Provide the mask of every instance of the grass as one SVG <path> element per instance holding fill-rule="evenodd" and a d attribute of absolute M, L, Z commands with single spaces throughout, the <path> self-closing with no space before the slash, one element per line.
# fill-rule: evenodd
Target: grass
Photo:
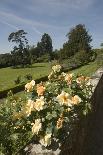
<path fill-rule="evenodd" d="M 25 74 L 29 73 L 33 74 L 34 79 L 38 78 L 42 76 L 48 75 L 51 69 L 51 64 L 45 63 L 37 63 L 39 64 L 35 64 L 34 63 L 33 68 L 17 69 L 6 68 L 4 69 L 0 69 L 0 88 L 2 83 L 6 85 L 5 86 L 4 88 L 4 85 L 2 89 L 5 88 L 13 86 L 14 86 L 14 80 L 18 75 L 19 74 L 24 76 Z M 86 76 L 92 76 L 93 74 L 94 73 L 95 73 L 97 69 L 101 67 L 101 65 L 96 62 L 98 61 L 93 61 L 95 62 L 90 62 L 90 63 L 84 66 L 80 67 L 77 69 L 72 70 L 71 72 L 73 72 L 75 74 L 82 74 Z M 26 96 L 25 95 L 24 91 L 22 91 L 20 92 L 15 94 L 15 96 L 19 97 L 18 96 L 22 98 Z M 0 103 L 4 103 L 5 99 L 1 99 L 0 102 Z M 11 77 L 12 79 L 12 80 L 10 79 Z M 2 73 L 2 72 L 3 72 L 3 76 Z M 2 71 L 4 71 L 6 72 L 4 72 Z M 11 72 L 11 76 L 10 74 Z"/>
<path fill-rule="evenodd" d="M 41 77 L 46 76 L 50 73 L 51 68 L 51 64 L 47 63 L 37 63 L 33 65 L 32 68 L 15 69 L 10 68 L 6 68 L 0 69 L 0 90 L 2 90 L 13 87 L 14 86 L 15 86 L 14 80 L 16 79 L 18 75 L 24 76 L 29 73 L 33 75 L 33 78 L 34 80 Z M 84 66 L 80 67 L 77 69 L 72 70 L 71 72 L 75 73 L 76 74 L 82 74 L 86 76 L 90 76 L 93 75 L 93 74 L 97 69 L 101 67 L 102 66 L 98 64 L 97 61 L 93 61 L 95 62 L 90 62 L 90 63 Z M 19 95 L 23 94 L 23 92 L 22 92 L 18 93 L 16 94 Z"/>
<path fill-rule="evenodd" d="M 84 66 L 77 68 L 79 69 L 74 69 L 74 70 L 70 72 L 73 72 L 75 74 L 82 74 L 86 76 L 92 76 L 93 74 L 94 73 L 95 73 L 97 69 L 101 67 L 101 65 L 96 62 L 98 61 L 93 61 L 95 62 L 90 62 L 90 63 Z"/>
<path fill-rule="evenodd" d="M 5 90 L 9 88 L 11 88 L 15 86 L 15 84 L 14 80 L 16 80 L 18 76 L 21 76 L 22 82 L 25 81 L 24 75 L 25 77 L 25 75 L 30 73 L 33 77 L 34 80 L 39 78 L 42 77 L 47 76 L 51 69 L 51 64 L 47 63 L 36 63 L 34 64 L 33 64 L 31 68 L 25 68 L 13 69 L 9 67 L 8 68 L 4 68 L 0 69 L 0 90 Z"/>

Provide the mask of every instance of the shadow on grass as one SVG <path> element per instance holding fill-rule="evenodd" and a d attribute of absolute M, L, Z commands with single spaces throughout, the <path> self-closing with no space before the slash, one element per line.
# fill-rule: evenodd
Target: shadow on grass
<path fill-rule="evenodd" d="M 46 66 L 43 65 L 39 65 L 35 66 L 27 66 L 23 67 L 19 66 L 15 67 L 10 67 L 13 69 L 22 69 L 31 68 L 44 67 Z"/>

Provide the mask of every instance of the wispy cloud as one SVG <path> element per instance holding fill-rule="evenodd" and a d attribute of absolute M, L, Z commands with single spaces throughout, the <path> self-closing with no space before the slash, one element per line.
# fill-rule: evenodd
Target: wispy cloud
<path fill-rule="evenodd" d="M 17 26 L 16 26 L 13 24 L 11 23 L 21 23 L 25 25 L 25 24 L 31 26 L 31 27 L 33 30 L 35 32 L 40 35 L 43 34 L 35 27 L 38 26 L 48 26 L 46 25 L 41 23 L 26 19 L 20 17 L 11 13 L 7 13 L 7 12 L 0 11 L 0 15 L 1 15 L 3 19 L 4 16 L 4 19 L 0 20 L 0 22 L 16 30 L 17 30 L 21 29 Z M 5 21 L 6 20 L 8 21 Z"/>
<path fill-rule="evenodd" d="M 41 33 L 36 27 L 49 28 L 58 28 L 56 29 L 61 28 L 59 29 L 64 28 L 67 26 L 59 26 L 61 25 L 57 26 L 53 25 L 41 22 L 35 21 L 36 20 L 32 20 L 25 18 L 21 17 L 9 12 L 0 11 L 0 16 L 5 19 L 6 19 L 6 22 L 8 19 L 8 23 L 19 23 L 28 25 L 32 27 L 34 27 L 35 31 L 37 31 Z"/>
<path fill-rule="evenodd" d="M 7 22 L 3 20 L 1 21 L 0 22 L 10 27 L 11 28 L 16 29 L 14 30 L 18 30 L 20 29 L 16 26 Z"/>
<path fill-rule="evenodd" d="M 38 31 L 36 27 L 32 27 L 32 28 L 37 34 L 42 35 L 42 34 L 39 30 Z"/>

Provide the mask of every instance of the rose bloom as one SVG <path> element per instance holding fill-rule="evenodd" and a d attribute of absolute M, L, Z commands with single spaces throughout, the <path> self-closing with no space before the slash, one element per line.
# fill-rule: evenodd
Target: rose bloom
<path fill-rule="evenodd" d="M 53 75 L 53 70 L 48 76 L 49 81 L 51 79 Z"/>
<path fill-rule="evenodd" d="M 51 143 L 51 135 L 53 134 L 49 133 L 51 134 L 46 134 L 45 136 L 41 138 L 39 142 L 46 147 L 47 145 L 48 147 Z"/>
<path fill-rule="evenodd" d="M 44 96 L 42 96 L 38 99 L 36 99 L 36 102 L 34 104 L 34 108 L 38 111 L 43 110 L 43 107 L 45 103 L 44 98 Z"/>
<path fill-rule="evenodd" d="M 45 91 L 45 87 L 41 84 L 38 84 L 37 86 L 37 90 L 38 96 L 42 96 L 43 95 Z"/>
<path fill-rule="evenodd" d="M 89 81 L 90 79 L 90 77 L 85 77 L 85 81 Z"/>
<path fill-rule="evenodd" d="M 62 92 L 61 94 L 57 96 L 57 99 L 61 106 L 62 105 L 72 106 L 70 98 L 70 95 L 67 93 L 63 91 Z"/>
<path fill-rule="evenodd" d="M 52 67 L 52 70 L 55 72 L 60 72 L 61 68 L 61 66 L 60 65 L 56 65 Z"/>
<path fill-rule="evenodd" d="M 34 110 L 34 101 L 30 99 L 29 99 L 27 104 L 23 107 L 22 111 L 23 115 L 29 116 L 30 115 L 32 110 Z"/>
<path fill-rule="evenodd" d="M 40 119 L 36 119 L 34 124 L 33 122 L 31 125 L 33 125 L 32 128 L 32 133 L 34 134 L 38 134 L 38 133 L 40 130 L 42 126 L 41 121 Z"/>
<path fill-rule="evenodd" d="M 33 86 L 35 86 L 35 81 L 33 80 L 29 83 Z"/>
<path fill-rule="evenodd" d="M 56 124 L 57 129 L 58 129 L 62 128 L 63 120 L 63 118 L 59 118 L 57 122 L 57 126 Z"/>
<path fill-rule="evenodd" d="M 84 82 L 85 82 L 85 77 L 83 76 L 81 76 L 77 78 L 76 81 L 79 85 L 80 84 Z"/>
<path fill-rule="evenodd" d="M 77 95 L 76 94 L 73 98 L 72 96 L 72 103 L 75 104 L 79 104 L 81 102 L 81 98 Z"/>
<path fill-rule="evenodd" d="M 70 83 L 71 85 L 72 81 L 73 74 L 67 74 L 65 77 L 65 82 L 66 80 L 69 85 Z"/>
<path fill-rule="evenodd" d="M 25 90 L 27 90 L 27 92 L 33 91 L 32 90 L 35 84 L 35 81 L 33 79 L 32 81 L 26 84 L 25 86 Z"/>

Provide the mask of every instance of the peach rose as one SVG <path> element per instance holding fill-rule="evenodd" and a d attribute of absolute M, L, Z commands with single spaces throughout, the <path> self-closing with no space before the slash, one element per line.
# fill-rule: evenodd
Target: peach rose
<path fill-rule="evenodd" d="M 38 84 L 37 87 L 37 92 L 38 96 L 43 96 L 45 91 L 45 87 L 41 84 Z"/>

